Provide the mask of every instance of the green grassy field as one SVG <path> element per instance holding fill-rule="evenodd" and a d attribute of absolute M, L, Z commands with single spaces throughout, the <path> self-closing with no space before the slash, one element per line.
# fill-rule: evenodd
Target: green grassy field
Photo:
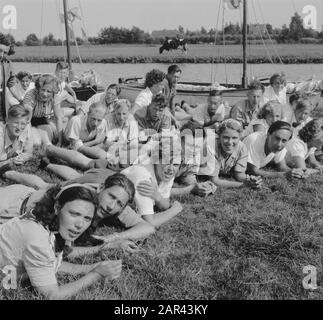
<path fill-rule="evenodd" d="M 183 53 L 179 50 L 172 51 L 168 53 L 159 54 L 158 50 L 159 46 L 153 45 L 129 45 L 121 44 L 119 45 L 93 46 L 80 46 L 80 52 L 83 62 L 120 63 L 168 63 L 172 62 L 185 63 L 203 63 L 220 62 L 224 62 L 224 56 L 227 62 L 238 63 L 242 62 L 242 47 L 239 45 L 229 45 L 224 48 L 223 46 L 205 45 L 189 45 L 187 54 Z M 313 45 L 296 44 L 294 45 L 275 45 L 275 48 L 268 44 L 266 49 L 263 45 L 251 45 L 248 50 L 249 62 L 256 63 L 270 62 L 269 54 L 275 62 L 279 62 L 277 53 L 281 56 L 284 63 L 323 63 L 322 50 L 323 52 L 323 45 Z M 66 53 L 65 47 L 48 47 L 42 46 L 40 47 L 16 47 L 16 53 L 12 58 L 13 61 L 27 62 L 54 62 L 63 58 Z M 71 47 L 71 52 L 73 59 L 77 62 L 77 52 L 75 47 Z"/>
<path fill-rule="evenodd" d="M 79 263 L 91 263 L 106 259 L 123 259 L 122 276 L 118 279 L 108 283 L 101 282 L 81 292 L 74 299 L 193 299 L 323 299 L 322 283 L 323 279 L 322 254 L 323 219 L 322 215 L 323 175 L 312 177 L 305 181 L 278 179 L 267 179 L 265 183 L 267 187 L 259 192 L 244 188 L 233 190 L 218 189 L 215 194 L 205 199 L 190 195 L 177 198 L 183 203 L 184 209 L 173 221 L 165 225 L 155 234 L 147 239 L 146 243 L 141 245 L 139 252 L 130 254 L 119 250 L 108 250 L 96 255 L 86 256 L 72 261 Z M 302 281 L 305 275 L 302 273 L 303 267 L 311 264 L 317 268 L 318 280 L 318 289 L 310 291 L 303 288 Z M 0 300 L 29 299 L 41 299 L 26 288 L 10 291 L 0 290 Z M 48 181 L 59 181 L 56 177 L 38 169 L 39 160 L 35 159 L 19 171 L 36 173 Z M 58 279 L 61 284 L 77 278 L 62 274 Z M 1 185 L 7 184 L 0 180 Z"/>

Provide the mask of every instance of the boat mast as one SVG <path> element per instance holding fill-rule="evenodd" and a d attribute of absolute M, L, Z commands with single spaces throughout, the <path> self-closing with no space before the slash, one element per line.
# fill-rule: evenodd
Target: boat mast
<path fill-rule="evenodd" d="M 64 18 L 65 25 L 66 39 L 67 57 L 67 59 L 69 67 L 69 74 L 73 73 L 72 72 L 72 67 L 70 51 L 70 47 L 69 30 L 68 24 L 67 11 L 67 0 L 63 0 Z M 69 79 L 68 79 L 69 81 L 71 80 Z"/>
<path fill-rule="evenodd" d="M 246 54 L 247 40 L 247 0 L 243 0 L 243 35 L 242 39 L 243 49 L 243 65 L 242 84 L 242 88 L 247 88 L 248 83 L 247 74 L 247 58 Z"/>

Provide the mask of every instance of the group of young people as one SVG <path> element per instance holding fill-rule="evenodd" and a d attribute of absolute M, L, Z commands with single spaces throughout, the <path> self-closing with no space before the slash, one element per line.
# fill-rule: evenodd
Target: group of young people
<path fill-rule="evenodd" d="M 102 278 L 114 279 L 121 275 L 122 261 L 105 261 L 92 265 L 77 265 L 66 262 L 65 258 L 98 252 L 110 248 L 122 247 L 127 250 L 136 250 L 136 240 L 146 238 L 182 211 L 182 205 L 177 201 L 173 202 L 171 197 L 190 193 L 201 196 L 213 195 L 218 187 L 236 188 L 244 186 L 259 189 L 264 184 L 263 177 L 284 177 L 305 178 L 314 173 L 322 173 L 323 119 L 311 119 L 313 107 L 309 99 L 293 94 L 287 100 L 284 75 L 274 74 L 270 80 L 270 86 L 265 89 L 259 81 L 249 84 L 247 98 L 231 106 L 222 97 L 221 91 L 211 90 L 205 105 L 193 106 L 176 100 L 176 85 L 183 71 L 176 65 L 171 65 L 166 73 L 155 68 L 146 74 L 145 87 L 138 95 L 133 103 L 120 97 L 121 91 L 117 84 L 110 84 L 104 92 L 95 94 L 86 102 L 78 101 L 73 90 L 65 81 L 69 72 L 67 64 L 59 62 L 54 75 L 41 75 L 32 85 L 30 73 L 20 71 L 7 91 L 20 93 L 7 100 L 6 118 L 0 126 L 0 178 L 16 183 L 0 187 L 0 270 L 7 265 L 15 266 L 21 279 L 28 278 L 34 288 L 49 298 L 67 298 Z M 34 146 L 41 146 L 40 170 L 53 172 L 62 179 L 59 184 L 44 181 L 40 176 L 15 169 L 35 157 Z M 61 272 L 86 275 L 71 283 L 59 286 L 55 274 Z M 102 236 L 96 236 L 96 229 L 104 225 L 123 227 L 123 231 Z"/>

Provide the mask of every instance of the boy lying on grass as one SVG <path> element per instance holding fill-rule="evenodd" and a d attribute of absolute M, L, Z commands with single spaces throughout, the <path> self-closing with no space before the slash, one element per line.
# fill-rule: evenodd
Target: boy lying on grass
<path fill-rule="evenodd" d="M 287 151 L 285 147 L 287 143 L 292 137 L 292 128 L 289 123 L 282 121 L 275 121 L 270 127 L 267 134 L 264 132 L 255 132 L 246 137 L 243 141 L 247 148 L 248 154 L 248 159 L 247 170 L 251 175 L 266 177 L 283 177 L 306 178 L 308 175 L 301 169 L 292 169 L 287 166 L 285 159 L 286 153 Z M 270 164 L 274 167 L 275 171 L 262 170 Z"/>

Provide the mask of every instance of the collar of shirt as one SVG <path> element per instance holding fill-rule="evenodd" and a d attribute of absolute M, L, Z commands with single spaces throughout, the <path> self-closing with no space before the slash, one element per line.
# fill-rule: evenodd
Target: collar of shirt
<path fill-rule="evenodd" d="M 9 147 L 14 145 L 14 143 L 20 141 L 18 142 L 24 143 L 26 139 L 26 127 L 20 135 L 19 137 L 12 141 L 9 136 L 8 130 L 7 129 L 7 125 L 5 128 L 4 145 L 5 149 L 9 148 Z"/>

